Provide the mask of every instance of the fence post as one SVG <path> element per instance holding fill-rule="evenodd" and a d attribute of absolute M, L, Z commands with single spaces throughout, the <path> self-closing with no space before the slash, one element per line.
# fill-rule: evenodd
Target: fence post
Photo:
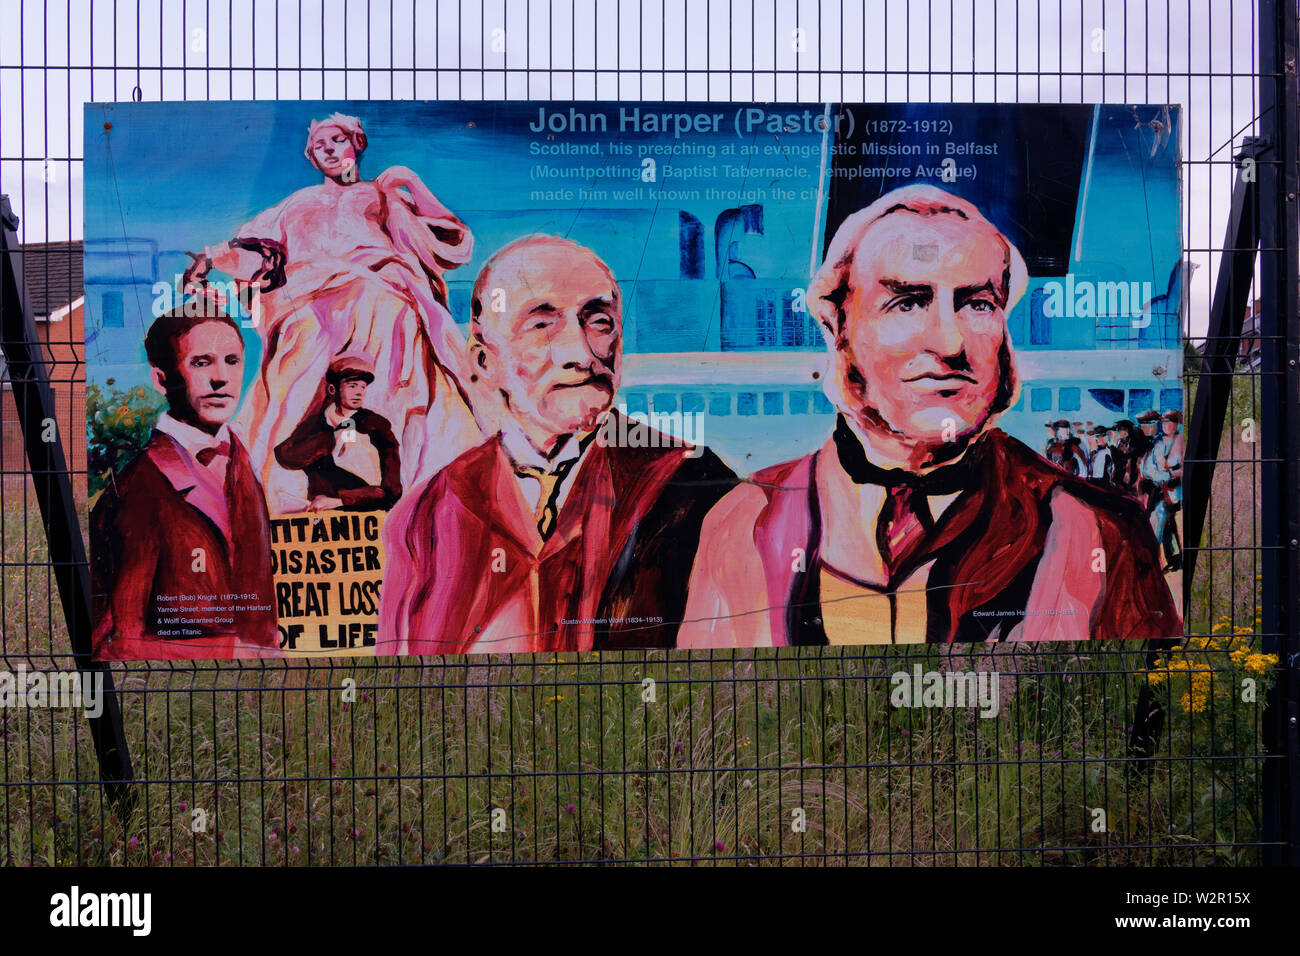
<path fill-rule="evenodd" d="M 1296 729 L 1300 710 L 1300 683 L 1297 679 L 1300 585 L 1300 301 L 1297 297 L 1300 243 L 1300 181 L 1298 177 L 1300 101 L 1296 70 L 1298 17 L 1296 0 L 1259 0 L 1260 110 L 1262 133 L 1273 147 L 1269 162 L 1260 163 L 1260 283 L 1263 374 L 1261 389 L 1265 419 L 1261 437 L 1263 533 L 1262 627 L 1264 650 L 1279 654 L 1278 680 L 1271 692 L 1263 730 L 1268 757 L 1263 768 L 1263 833 L 1266 864 L 1300 865 L 1300 738 Z"/>
<path fill-rule="evenodd" d="M 1183 565 L 1184 618 L 1191 609 L 1191 591 L 1218 454 L 1233 389 L 1243 326 L 1256 266 L 1259 243 L 1259 206 L 1258 175 L 1245 175 L 1246 168 L 1253 171 L 1269 158 L 1269 144 L 1262 138 L 1246 137 L 1234 160 L 1239 171 L 1235 179 L 1227 228 L 1212 300 L 1205 343 L 1198 376 L 1195 402 L 1188 424 L 1183 486 L 1184 511 L 1183 534 L 1185 550 Z"/>
<path fill-rule="evenodd" d="M 62 441 L 56 430 L 53 441 L 43 441 L 44 421 L 58 418 L 45 360 L 36 336 L 34 323 L 24 300 L 23 263 L 16 232 L 18 221 L 6 196 L 0 196 L 0 341 L 9 368 L 14 397 L 36 493 L 47 535 L 50 561 L 57 583 L 75 660 L 80 671 L 102 675 L 104 707 L 100 716 L 88 718 L 101 773 L 110 797 L 125 813 L 132 804 L 132 767 L 111 669 L 91 659 L 91 598 L 87 558 Z"/>
<path fill-rule="evenodd" d="M 1217 457 L 1231 397 L 1247 301 L 1254 275 L 1259 239 L 1257 176 L 1236 176 L 1231 205 L 1198 376 L 1194 408 L 1188 420 L 1183 489 L 1183 547 L 1182 586 L 1184 631 L 1190 635 L 1193 583 Z M 1140 779 L 1140 772 L 1150 768 L 1144 761 L 1153 755 L 1164 721 L 1164 711 L 1152 693 L 1149 681 L 1143 680 L 1138 692 L 1129 744 L 1130 779 Z M 1268 143 L 1261 137 L 1246 137 L 1235 160 L 1239 167 L 1248 160 L 1253 171 L 1268 152 Z M 1182 642 L 1178 639 L 1148 641 L 1145 666 L 1150 671 L 1161 654 Z"/>

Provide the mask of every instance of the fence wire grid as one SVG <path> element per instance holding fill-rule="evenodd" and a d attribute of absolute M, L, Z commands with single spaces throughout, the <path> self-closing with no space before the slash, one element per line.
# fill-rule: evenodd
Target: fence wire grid
<path fill-rule="evenodd" d="M 1211 486 L 1187 490 L 1210 498 L 1181 648 L 1157 652 L 1191 667 L 1180 676 L 1151 677 L 1152 648 L 1111 644 L 795 648 L 778 650 L 112 664 L 134 783 L 105 789 L 87 721 L 78 710 L 0 708 L 0 864 L 98 865 L 484 863 L 882 864 L 887 865 L 1256 864 L 1294 860 L 1295 726 L 1296 467 L 1296 207 L 1281 194 L 1296 181 L 1295 3 L 1265 0 L 822 2 L 319 1 L 0 2 L 0 184 L 18 217 L 25 296 L 63 306 L 82 295 L 80 279 L 59 258 L 82 234 L 82 105 L 90 102 L 255 99 L 565 99 L 1182 104 L 1183 254 L 1198 266 L 1190 281 L 1184 409 L 1208 374 L 1229 375 L 1230 401 Z M 76 667 L 38 491 L 57 493 L 58 475 L 30 468 L 6 371 L 0 463 L 0 603 L 3 669 L 55 671 Z M 1201 365 L 1239 170 L 1237 156 L 1250 136 L 1271 138 L 1255 203 L 1264 226 L 1248 295 L 1247 344 L 1226 372 Z M 44 355 L 82 521 L 86 510 L 83 329 L 48 317 L 29 346 Z M 989 720 L 970 710 L 890 708 L 890 674 L 922 669 L 997 671 L 1002 710 Z M 243 131 L 186 128 L 157 150 L 203 149 L 203 140 Z"/>

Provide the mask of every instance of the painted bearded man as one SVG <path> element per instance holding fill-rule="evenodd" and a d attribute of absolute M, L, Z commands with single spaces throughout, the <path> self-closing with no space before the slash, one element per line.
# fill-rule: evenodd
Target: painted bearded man
<path fill-rule="evenodd" d="M 1019 382 L 1005 319 L 1028 285 L 1027 269 L 1018 250 L 971 203 L 934 187 L 918 185 L 895 190 L 844 220 L 807 294 L 832 356 L 825 389 L 839 413 L 833 434 L 817 452 L 764 470 L 725 496 L 705 520 L 678 646 L 764 646 L 980 640 L 1063 640 L 1160 637 L 1181 633 L 1180 619 L 1160 569 L 1155 542 L 1139 508 L 1119 495 L 1064 472 L 993 425 L 1018 396 Z"/>

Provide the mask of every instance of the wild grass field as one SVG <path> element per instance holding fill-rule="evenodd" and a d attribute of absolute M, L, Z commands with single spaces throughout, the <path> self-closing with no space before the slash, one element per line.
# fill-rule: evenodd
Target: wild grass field
<path fill-rule="evenodd" d="M 1107 645 L 809 649 L 709 653 L 653 652 L 410 659 L 114 665 L 136 777 L 128 803 L 112 803 L 100 786 L 87 722 L 78 711 L 0 708 L 0 865 L 167 865 L 548 862 L 909 865 L 1248 864 L 1259 862 L 1263 703 L 1272 668 L 1257 652 L 1259 467 L 1238 423 L 1254 413 L 1247 379 L 1239 386 L 1215 481 L 1209 537 L 1193 586 L 1186 649 L 1161 656 L 1164 668 L 1148 675 L 1144 648 Z M 68 638 L 53 586 L 37 503 L 29 481 L 3 488 L 3 667 L 70 667 Z M 890 703 L 891 673 L 922 671 L 997 671 L 1001 709 L 986 719 L 970 708 L 896 708 Z M 1129 740 L 1140 689 L 1148 681 L 1165 714 L 1162 731 L 1150 755 L 1131 753 Z"/>

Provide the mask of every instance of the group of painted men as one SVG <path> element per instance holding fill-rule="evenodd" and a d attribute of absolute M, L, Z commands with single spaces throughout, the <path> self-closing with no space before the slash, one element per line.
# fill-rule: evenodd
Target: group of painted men
<path fill-rule="evenodd" d="M 1179 410 L 1171 409 L 1162 413 L 1152 410 L 1139 415 L 1136 423 L 1125 418 L 1109 426 L 1061 419 L 1045 423 L 1049 434 L 1043 454 L 1047 459 L 1073 475 L 1121 491 L 1142 504 L 1164 553 L 1166 571 L 1180 569 L 1182 549 L 1175 517 L 1181 506 L 1184 441 L 1181 432 L 1183 417 Z"/>

